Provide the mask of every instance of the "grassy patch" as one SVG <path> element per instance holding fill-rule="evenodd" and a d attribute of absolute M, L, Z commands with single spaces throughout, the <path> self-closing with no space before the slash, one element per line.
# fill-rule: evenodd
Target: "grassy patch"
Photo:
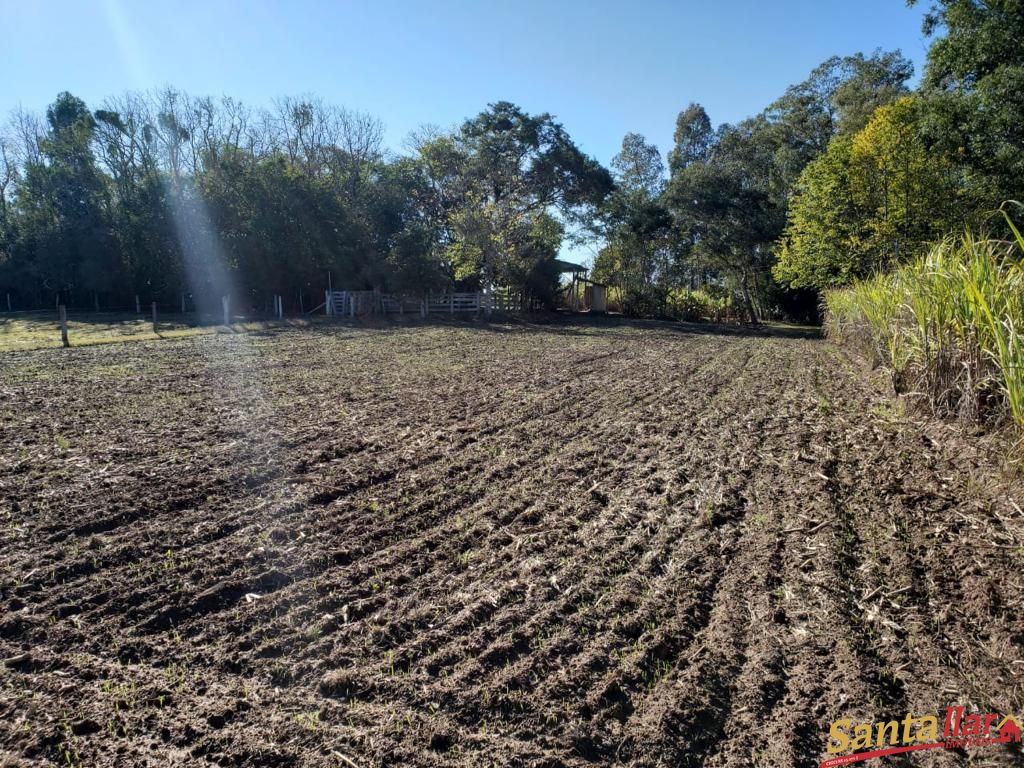
<path fill-rule="evenodd" d="M 158 321 L 158 332 L 154 332 L 151 320 L 143 316 L 124 314 L 84 312 L 76 316 L 70 316 L 68 322 L 68 336 L 72 346 L 85 346 L 132 341 L 152 341 L 212 334 L 260 331 L 284 325 L 298 327 L 310 325 L 309 320 L 291 320 L 273 322 L 257 321 L 238 322 L 229 326 L 200 323 L 193 315 L 172 315 Z M 0 352 L 61 347 L 60 328 L 56 312 L 40 312 L 0 316 Z"/>

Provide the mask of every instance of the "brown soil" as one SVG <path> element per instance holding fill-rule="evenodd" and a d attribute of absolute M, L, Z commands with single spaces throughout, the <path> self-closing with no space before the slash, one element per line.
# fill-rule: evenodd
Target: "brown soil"
<path fill-rule="evenodd" d="M 830 722 L 843 716 L 862 722 L 937 712 L 950 705 L 1017 713 L 1024 709 L 1024 516 L 987 453 L 951 426 L 916 422 L 825 340 L 661 325 L 659 324 L 311 329 L 6 354 L 0 364 L 0 764 L 112 766 L 697 766 L 812 766 L 824 758 Z M 899 765 L 1023 764 L 1018 746 L 914 754 Z"/>

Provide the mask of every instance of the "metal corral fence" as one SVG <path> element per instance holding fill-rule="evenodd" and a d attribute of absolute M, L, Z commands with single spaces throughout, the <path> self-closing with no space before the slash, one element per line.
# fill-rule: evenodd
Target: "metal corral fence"
<path fill-rule="evenodd" d="M 324 307 L 327 315 L 341 317 L 352 317 L 365 315 L 419 313 L 423 318 L 430 314 L 483 313 L 488 314 L 494 311 L 511 312 L 525 310 L 523 295 L 507 291 L 489 292 L 450 292 L 438 294 L 429 293 L 419 297 L 396 294 L 387 294 L 374 291 L 326 291 Z"/>

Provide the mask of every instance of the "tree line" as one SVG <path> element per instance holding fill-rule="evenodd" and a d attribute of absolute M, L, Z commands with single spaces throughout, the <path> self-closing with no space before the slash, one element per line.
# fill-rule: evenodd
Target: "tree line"
<path fill-rule="evenodd" d="M 887 270 L 923 253 L 932 242 L 968 227 L 984 227 L 1003 201 L 1024 197 L 1024 4 L 1019 0 L 941 0 L 926 14 L 923 33 L 933 38 L 920 87 L 908 88 L 914 67 L 898 51 L 830 58 L 753 118 L 714 129 L 703 107 L 693 103 L 679 115 L 665 179 L 658 152 L 640 136 L 628 135 L 613 164 L 618 184 L 610 199 L 606 244 L 595 261 L 595 275 L 620 287 L 628 304 L 647 314 L 667 307 L 676 315 L 701 310 L 717 300 L 733 302 L 748 318 L 813 315 L 821 291 Z"/>
<path fill-rule="evenodd" d="M 897 50 L 830 58 L 751 119 L 715 127 L 702 105 L 692 103 L 679 114 L 667 158 L 641 135 L 628 133 L 609 169 L 585 154 L 550 113 L 532 115 L 507 102 L 495 103 L 454 130 L 422 129 L 399 155 L 384 150 L 382 125 L 373 117 L 308 98 L 282 98 L 270 109 L 252 109 L 233 99 L 194 97 L 171 88 L 110 99 L 96 109 L 63 92 L 42 116 L 18 111 L 0 134 L 0 285 L 23 306 L 50 306 L 58 299 L 74 305 L 130 306 L 133 297 L 173 304 L 184 294 L 195 308 L 216 307 L 225 292 L 258 309 L 272 294 L 282 294 L 290 307 L 317 300 L 329 282 L 338 287 L 396 292 L 507 287 L 553 306 L 559 286 L 558 250 L 566 243 L 599 242 L 591 277 L 607 284 L 624 311 L 633 315 L 716 316 L 724 309 L 747 320 L 815 315 L 819 292 L 904 262 L 949 231 L 981 223 L 1003 200 L 1024 198 L 1024 1 L 940 0 L 926 16 L 924 32 L 933 38 L 922 83 L 911 91 L 912 65 Z"/>
<path fill-rule="evenodd" d="M 17 112 L 0 144 L 3 186 L 0 190 L 0 286 L 16 295 L 21 304 L 50 305 L 57 299 L 80 305 L 130 305 L 134 296 L 174 304 L 183 293 L 196 308 L 212 310 L 228 292 L 257 308 L 269 295 L 282 294 L 291 306 L 321 296 L 327 286 L 400 292 L 509 285 L 550 303 L 558 281 L 554 258 L 568 229 L 590 219 L 613 185 L 608 171 L 581 152 L 551 115 L 529 115 L 508 102 L 496 103 L 452 133 L 426 129 L 411 139 L 412 153 L 390 157 L 382 148 L 382 126 L 375 118 L 310 99 L 282 99 L 273 110 L 252 110 L 232 99 L 195 98 L 169 88 L 153 94 L 129 94 L 93 111 L 69 92 L 60 94 L 43 117 Z"/>

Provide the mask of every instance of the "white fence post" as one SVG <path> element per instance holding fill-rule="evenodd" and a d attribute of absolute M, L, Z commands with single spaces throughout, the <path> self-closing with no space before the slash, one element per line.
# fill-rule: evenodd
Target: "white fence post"
<path fill-rule="evenodd" d="M 152 303 L 152 318 L 153 330 L 154 334 L 158 334 L 157 309 L 157 304 L 154 300 Z"/>
<path fill-rule="evenodd" d="M 328 317 L 332 315 L 332 298 L 331 291 L 325 290 L 325 313 Z"/>
<path fill-rule="evenodd" d="M 454 314 L 454 293 L 450 291 L 448 295 L 449 303 L 449 310 L 450 314 Z"/>
<path fill-rule="evenodd" d="M 60 303 L 59 308 L 59 314 L 62 344 L 65 348 L 70 346 L 68 336 L 66 306 Z"/>
<path fill-rule="evenodd" d="M 135 304 L 136 314 L 141 314 L 141 310 L 140 297 L 137 295 L 135 295 Z"/>
<path fill-rule="evenodd" d="M 224 295 L 226 296 L 222 296 L 223 322 L 225 326 L 230 326 L 230 300 L 229 296 Z"/>

